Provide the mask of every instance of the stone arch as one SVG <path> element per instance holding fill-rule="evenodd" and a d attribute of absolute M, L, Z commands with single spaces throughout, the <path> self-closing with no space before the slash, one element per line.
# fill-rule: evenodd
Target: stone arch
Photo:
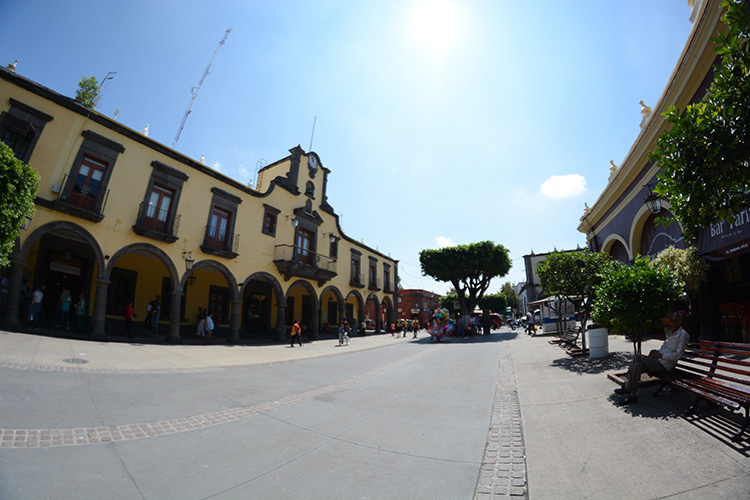
<path fill-rule="evenodd" d="M 320 296 L 321 297 L 327 292 L 331 292 L 336 296 L 337 300 L 340 304 L 344 302 L 344 298 L 342 294 L 338 288 L 332 285 L 330 285 L 321 291 Z"/>
<path fill-rule="evenodd" d="M 326 331 L 326 323 L 329 327 L 328 333 L 335 333 L 335 325 L 339 324 L 342 320 L 346 318 L 346 305 L 342 294 L 338 288 L 332 285 L 330 285 L 320 291 L 319 297 L 320 303 L 320 320 L 324 334 Z M 335 310 L 331 312 L 330 296 L 326 301 L 326 297 L 328 293 L 332 294 L 335 304 Z"/>
<path fill-rule="evenodd" d="M 319 298 L 316 293 L 314 288 L 309 282 L 302 280 L 296 280 L 288 287 L 284 298 L 287 299 L 291 290 L 296 286 L 300 286 L 306 290 L 310 295 L 313 302 L 313 307 L 318 305 Z"/>
<path fill-rule="evenodd" d="M 239 287 L 239 294 L 241 298 L 245 288 L 250 281 L 256 280 L 265 281 L 269 283 L 279 298 L 285 298 L 285 294 L 279 281 L 271 274 L 263 271 L 259 271 L 252 274 L 245 279 Z"/>
<path fill-rule="evenodd" d="M 129 253 L 144 254 L 149 254 L 163 263 L 166 267 L 170 276 L 172 284 L 180 284 L 181 291 L 181 285 L 178 271 L 171 258 L 161 249 L 153 245 L 146 243 L 136 243 L 124 247 L 117 251 L 109 260 L 107 264 L 102 277 L 108 280 L 117 261 L 124 255 Z"/>
<path fill-rule="evenodd" d="M 632 251 L 625 240 L 621 235 L 617 234 L 610 234 L 604 241 L 602 245 L 602 251 L 611 255 L 615 258 L 617 258 L 617 246 L 621 244 L 627 256 L 627 260 L 630 261 L 633 259 Z"/>
<path fill-rule="evenodd" d="M 381 303 L 376 294 L 374 293 L 370 293 L 365 300 L 365 306 L 366 310 L 371 299 L 372 300 L 374 308 L 375 333 L 378 333 L 382 331 L 382 325 L 380 317 Z"/>
<path fill-rule="evenodd" d="M 317 339 L 319 335 L 320 323 L 319 325 L 320 303 L 319 298 L 313 285 L 304 280 L 297 280 L 290 284 L 284 297 L 285 305 L 288 301 L 292 290 L 297 287 L 300 287 L 308 293 L 310 297 L 310 310 L 308 310 L 309 316 L 308 331 L 307 335 L 312 340 Z M 303 306 L 303 317 L 295 319 L 300 319 L 305 323 L 305 310 Z"/>
<path fill-rule="evenodd" d="M 227 281 L 230 291 L 230 301 L 234 302 L 239 299 L 239 294 L 237 281 L 231 271 L 222 263 L 210 259 L 194 263 L 191 271 L 187 271 L 183 274 L 179 284 L 179 290 L 181 290 L 185 284 L 189 275 L 193 272 L 200 269 L 206 269 L 215 271 L 221 274 Z"/>
<path fill-rule="evenodd" d="M 383 307 L 388 313 L 386 319 L 386 323 L 387 325 L 386 332 L 390 326 L 390 324 L 395 322 L 395 311 L 393 303 L 389 296 L 385 295 L 381 302 L 381 311 Z"/>
<path fill-rule="evenodd" d="M 47 235 L 63 238 L 74 235 L 83 240 L 92 254 L 97 267 L 96 281 L 103 280 L 105 265 L 105 257 L 101 247 L 95 237 L 88 231 L 75 223 L 66 221 L 53 221 L 37 228 L 26 237 L 23 244 L 19 245 L 19 240 L 17 240 L 11 258 L 10 280 L 5 318 L 1 318 L 6 327 L 12 330 L 19 328 L 19 314 L 22 297 L 21 290 L 24 280 L 24 272 L 29 254 L 34 245 Z M 95 323 L 93 331 L 94 336 L 103 336 L 103 312 Z"/>
<path fill-rule="evenodd" d="M 351 296 L 355 297 L 356 300 L 360 309 L 364 308 L 365 302 L 361 294 L 358 290 L 351 290 L 347 295 L 345 298 L 345 301 L 348 301 L 348 298 Z"/>
<path fill-rule="evenodd" d="M 158 260 L 166 267 L 173 288 L 171 297 L 162 297 L 162 303 L 169 299 L 170 309 L 169 318 L 161 316 L 160 320 L 166 319 L 168 323 L 168 329 L 167 338 L 169 342 L 177 342 L 180 337 L 180 300 L 182 296 L 182 285 L 178 271 L 171 258 L 163 250 L 149 243 L 134 243 L 118 250 L 109 260 L 98 287 L 94 323 L 104 329 L 104 318 L 107 301 L 107 290 L 112 272 L 118 260 L 127 254 L 147 255 Z"/>
<path fill-rule="evenodd" d="M 57 233 L 73 233 L 82 238 L 88 243 L 94 253 L 96 260 L 100 278 L 104 277 L 105 264 L 105 260 L 103 252 L 97 240 L 84 228 L 74 223 L 66 221 L 55 221 L 43 225 L 33 231 L 25 240 L 18 252 L 17 259 L 24 262 L 33 245 L 46 234 Z"/>
<path fill-rule="evenodd" d="M 644 204 L 638 211 L 633 218 L 630 230 L 629 240 L 630 244 L 625 247 L 630 249 L 631 258 L 635 258 L 636 254 L 641 247 L 642 234 L 643 228 L 651 214 L 648 208 Z"/>
<path fill-rule="evenodd" d="M 286 309 L 285 296 L 282 286 L 276 277 L 269 273 L 263 271 L 259 271 L 252 274 L 245 279 L 239 287 L 238 295 L 240 303 L 244 303 L 244 298 L 247 286 L 253 281 L 259 281 L 268 283 L 272 291 L 276 298 L 276 308 L 275 312 L 276 316 L 276 328 L 273 334 L 274 340 L 279 341 L 284 340 L 285 331 L 286 327 L 285 322 L 285 311 Z M 241 314 L 240 323 L 245 324 Z M 274 314 L 273 309 L 270 314 Z"/>
<path fill-rule="evenodd" d="M 631 225 L 630 236 L 630 247 L 631 257 L 634 258 L 636 254 L 640 255 L 640 251 L 643 245 L 643 239 L 644 229 L 651 219 L 652 214 L 644 204 L 638 211 L 634 217 Z M 671 215 L 670 208 L 671 210 L 671 205 L 663 199 L 662 201 L 662 213 L 658 214 L 661 216 L 666 216 Z M 682 228 L 676 223 L 679 230 L 682 235 Z"/>

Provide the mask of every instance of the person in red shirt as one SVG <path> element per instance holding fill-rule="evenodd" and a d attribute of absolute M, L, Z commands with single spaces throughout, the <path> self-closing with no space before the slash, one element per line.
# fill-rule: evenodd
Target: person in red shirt
<path fill-rule="evenodd" d="M 302 346 L 301 339 L 301 328 L 299 324 L 299 320 L 296 320 L 292 328 L 291 337 L 291 347 L 294 347 L 294 342 L 296 336 L 299 346 Z"/>
<path fill-rule="evenodd" d="M 126 323 L 125 328 L 122 332 L 127 334 L 127 338 L 132 338 L 132 329 L 133 319 L 135 315 L 134 312 L 133 303 L 129 302 L 126 306 L 124 310 L 124 315 Z"/>

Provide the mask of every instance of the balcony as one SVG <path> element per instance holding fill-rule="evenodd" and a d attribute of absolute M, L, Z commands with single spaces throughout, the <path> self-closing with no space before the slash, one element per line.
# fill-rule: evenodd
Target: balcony
<path fill-rule="evenodd" d="M 239 234 L 225 234 L 217 233 L 215 227 L 207 225 L 204 233 L 205 235 L 203 243 L 200 248 L 204 253 L 218 256 L 230 259 L 236 258 L 239 254 Z"/>
<path fill-rule="evenodd" d="M 357 271 L 352 271 L 352 275 L 350 279 L 350 286 L 357 288 L 365 288 L 364 274 L 356 272 Z"/>
<path fill-rule="evenodd" d="M 378 281 L 377 277 L 373 276 L 370 276 L 369 284 L 368 289 L 374 291 L 380 291 L 380 289 L 378 285 Z"/>
<path fill-rule="evenodd" d="M 157 212 L 155 208 L 147 203 L 141 203 L 139 207 L 138 216 L 135 225 L 131 227 L 135 233 L 142 236 L 168 243 L 172 243 L 178 240 L 177 231 L 178 233 L 181 216 L 172 214 L 173 220 L 170 220 L 170 216 L 169 211 L 162 210 Z"/>
<path fill-rule="evenodd" d="M 104 211 L 108 199 L 109 191 L 94 190 L 94 193 L 89 186 L 81 186 L 77 184 L 68 187 L 70 180 L 66 173 L 58 187 L 59 189 L 57 198 L 52 203 L 52 208 L 61 212 L 94 222 L 100 222 L 104 217 Z"/>
<path fill-rule="evenodd" d="M 337 262 L 334 258 L 316 253 L 304 248 L 291 245 L 276 245 L 274 259 L 274 263 L 279 271 L 287 282 L 292 277 L 296 277 L 317 280 L 319 287 L 337 275 Z"/>

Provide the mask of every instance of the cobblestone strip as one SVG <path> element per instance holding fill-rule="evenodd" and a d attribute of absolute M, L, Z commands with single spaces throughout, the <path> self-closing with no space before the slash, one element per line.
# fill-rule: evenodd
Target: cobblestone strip
<path fill-rule="evenodd" d="M 0 368 L 4 368 L 53 372 L 76 373 L 113 374 L 156 374 L 179 373 L 209 372 L 213 371 L 234 370 L 249 368 L 265 365 L 286 364 L 310 359 L 314 359 L 327 356 L 328 355 L 322 355 L 298 359 L 261 362 L 249 364 L 205 367 L 185 368 L 162 368 L 140 369 L 123 369 L 89 368 L 78 365 L 66 366 L 39 365 L 26 363 L 0 362 Z"/>
<path fill-rule="evenodd" d="M 488 437 L 474 498 L 476 500 L 527 499 L 528 495 L 525 450 L 522 429 L 520 409 L 512 359 L 506 342 L 501 348 L 497 385 Z"/>
<path fill-rule="evenodd" d="M 331 354 L 322 354 L 317 356 L 312 356 L 296 359 L 290 359 L 274 361 L 262 361 L 255 363 L 236 365 L 202 367 L 188 368 L 161 368 L 139 369 L 120 369 L 92 368 L 79 365 L 66 366 L 40 365 L 27 363 L 9 362 L 0 362 L 0 368 L 54 372 L 75 373 L 114 374 L 151 374 L 184 373 L 205 372 L 231 370 L 238 370 L 260 366 L 294 363 L 296 362 L 327 357 Z M 383 346 L 375 346 L 357 350 L 352 352 L 361 352 L 381 347 Z"/>
<path fill-rule="evenodd" d="M 313 399 L 322 395 L 340 390 L 388 371 L 410 363 L 428 354 L 436 347 L 432 347 L 409 357 L 345 380 L 299 393 L 286 396 L 275 400 L 242 407 L 175 419 L 125 425 L 77 428 L 71 429 L 0 429 L 0 448 L 34 448 L 81 445 L 113 442 L 140 439 L 196 430 L 204 428 L 236 421 Z"/>

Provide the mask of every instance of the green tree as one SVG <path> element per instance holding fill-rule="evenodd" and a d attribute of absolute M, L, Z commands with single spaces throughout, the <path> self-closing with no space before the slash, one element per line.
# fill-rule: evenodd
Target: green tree
<path fill-rule="evenodd" d="M 0 190 L 0 269 L 9 265 L 9 256 L 12 251 L 17 238 L 19 229 L 35 212 L 35 198 L 38 190 L 39 176 L 38 172 L 16 158 L 11 148 L 0 141 L 0 186 L 4 186 Z"/>
<path fill-rule="evenodd" d="M 715 67 L 713 84 L 702 101 L 688 105 L 682 114 L 672 105 L 664 115 L 671 127 L 661 134 L 650 157 L 661 169 L 655 191 L 669 201 L 674 218 L 680 225 L 689 241 L 694 242 L 702 229 L 723 220 L 728 220 L 748 206 L 747 190 L 750 185 L 750 74 L 750 13 L 746 6 L 734 1 L 721 3 L 726 10 L 722 18 L 728 29 L 726 35 L 721 33 L 712 39 L 717 45 L 716 51 L 722 57 Z"/>
<path fill-rule="evenodd" d="M 661 325 L 660 321 L 668 312 L 673 304 L 680 296 L 682 285 L 667 267 L 651 265 L 648 258 L 638 256 L 633 265 L 629 267 L 618 263 L 605 275 L 601 284 L 596 287 L 596 298 L 593 305 L 592 316 L 599 325 L 608 329 L 610 334 L 620 334 L 628 336 L 633 343 L 635 353 L 640 354 L 643 333 Z"/>
<path fill-rule="evenodd" d="M 453 315 L 460 312 L 460 309 L 455 309 L 454 306 L 456 300 L 458 300 L 458 295 L 452 287 L 447 293 L 438 300 L 438 305 L 442 308 L 448 309 Z"/>
<path fill-rule="evenodd" d="M 518 310 L 519 300 L 518 295 L 509 281 L 503 284 L 500 294 L 501 293 L 505 296 L 507 304 L 514 312 Z"/>
<path fill-rule="evenodd" d="M 432 277 L 439 281 L 450 282 L 457 293 L 461 308 L 462 320 L 466 326 L 471 312 L 489 287 L 492 278 L 504 276 L 510 269 L 511 263 L 508 251 L 504 246 L 488 241 L 482 242 L 439 249 L 427 249 L 420 252 L 420 261 L 422 273 Z"/>
<path fill-rule="evenodd" d="M 504 294 L 500 292 L 492 294 L 486 294 L 478 300 L 478 304 L 481 310 L 488 310 L 491 312 L 504 314 L 505 310 L 507 306 L 507 300 Z"/>
<path fill-rule="evenodd" d="M 84 77 L 79 81 L 75 99 L 88 107 L 95 108 L 94 100 L 96 96 L 98 85 L 96 78 L 92 76 L 88 78 Z"/>
<path fill-rule="evenodd" d="M 568 300 L 574 304 L 577 316 L 582 318 L 582 330 L 585 331 L 587 320 L 591 312 L 592 302 L 595 298 L 596 286 L 602 282 L 604 274 L 614 265 L 610 255 L 603 252 L 592 252 L 587 249 L 582 251 L 558 252 L 549 255 L 547 259 L 537 265 L 537 272 L 544 293 L 549 296 L 558 296 Z M 583 347 L 585 350 L 585 334 L 583 340 Z"/>

